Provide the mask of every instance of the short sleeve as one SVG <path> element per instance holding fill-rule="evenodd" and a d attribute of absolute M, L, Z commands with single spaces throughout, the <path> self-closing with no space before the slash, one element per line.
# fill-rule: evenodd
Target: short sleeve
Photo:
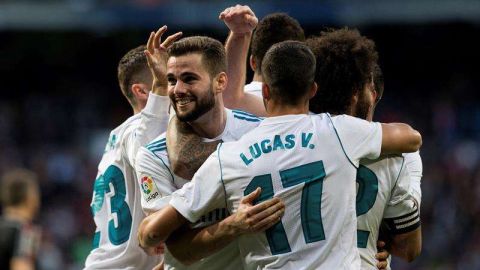
<path fill-rule="evenodd" d="M 142 147 L 137 154 L 137 163 L 135 168 L 140 189 L 142 195 L 141 200 L 142 209 L 147 213 L 158 211 L 168 204 L 171 194 L 177 189 L 174 183 L 173 176 L 164 161 L 162 156 L 157 153 L 150 151 L 146 147 Z"/>
<path fill-rule="evenodd" d="M 421 186 L 421 181 L 423 174 L 423 169 L 422 160 L 420 155 L 418 151 L 417 152 L 404 154 L 403 155 L 405 158 L 406 167 L 410 175 L 410 192 L 417 202 L 420 208 L 422 195 Z"/>
<path fill-rule="evenodd" d="M 399 158 L 391 158 L 389 163 L 389 168 L 393 169 L 393 174 L 397 175 L 395 183 L 392 189 L 390 198 L 385 208 L 384 214 L 384 218 L 389 229 L 394 234 L 406 233 L 414 230 L 420 226 L 420 220 L 419 209 L 416 200 L 411 196 L 410 189 L 411 177 L 407 168 L 403 157 Z"/>
<path fill-rule="evenodd" d="M 331 117 L 332 123 L 345 153 L 353 164 L 358 167 L 359 160 L 363 158 L 372 159 L 378 158 L 381 152 L 382 138 L 382 131 L 381 124 L 376 122 L 370 122 L 357 118 L 345 115 L 341 115 L 337 116 Z"/>
<path fill-rule="evenodd" d="M 171 205 L 186 218 L 193 223 L 197 222 L 202 216 L 215 209 L 226 208 L 225 191 L 222 180 L 222 174 L 218 156 L 218 152 L 222 144 L 220 144 L 216 151 L 211 155 L 199 169 L 192 179 L 192 181 L 186 184 L 180 189 L 172 194 Z"/>

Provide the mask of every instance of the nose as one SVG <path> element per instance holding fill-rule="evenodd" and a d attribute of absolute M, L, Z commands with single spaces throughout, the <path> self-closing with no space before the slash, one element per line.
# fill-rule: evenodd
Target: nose
<path fill-rule="evenodd" d="M 182 82 L 181 80 L 177 80 L 176 84 L 175 84 L 173 89 L 173 93 L 177 95 L 180 94 L 185 94 L 186 92 L 185 86 Z"/>

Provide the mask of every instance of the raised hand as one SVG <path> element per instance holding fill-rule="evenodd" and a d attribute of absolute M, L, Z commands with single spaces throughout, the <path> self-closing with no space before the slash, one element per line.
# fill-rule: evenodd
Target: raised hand
<path fill-rule="evenodd" d="M 219 14 L 219 19 L 223 20 L 227 26 L 233 34 L 239 34 L 252 33 L 258 23 L 258 19 L 253 12 L 248 6 L 236 5 L 237 6 L 227 8 Z"/>
<path fill-rule="evenodd" d="M 174 34 L 169 36 L 161 43 L 161 38 L 163 34 L 167 31 L 167 26 L 163 26 L 156 32 L 151 32 L 150 36 L 147 43 L 147 48 L 144 52 L 147 58 L 148 65 L 153 77 L 152 92 L 159 95 L 167 96 L 167 80 L 166 76 L 168 55 L 167 51 L 170 46 L 177 40 L 182 36 L 182 32 L 178 32 Z"/>

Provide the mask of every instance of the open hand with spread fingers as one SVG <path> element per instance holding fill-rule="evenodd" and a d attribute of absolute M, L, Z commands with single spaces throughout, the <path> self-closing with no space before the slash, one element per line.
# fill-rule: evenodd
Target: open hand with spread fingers
<path fill-rule="evenodd" d="M 162 42 L 161 41 L 162 36 L 167 30 L 167 26 L 163 26 L 156 32 L 151 32 L 147 44 L 147 48 L 144 52 L 147 58 L 148 65 L 153 77 L 153 88 L 152 90 L 154 94 L 166 96 L 167 94 L 167 76 L 166 78 L 168 54 L 167 51 L 170 46 L 177 40 L 182 36 L 182 32 L 178 32 L 169 36 Z"/>

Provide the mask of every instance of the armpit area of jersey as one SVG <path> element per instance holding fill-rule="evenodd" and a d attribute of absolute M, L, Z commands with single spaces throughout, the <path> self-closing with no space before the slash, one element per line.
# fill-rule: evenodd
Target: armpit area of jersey
<path fill-rule="evenodd" d="M 415 230 L 421 225 L 420 214 L 416 201 L 412 210 L 410 213 L 398 217 L 392 218 L 388 218 L 384 219 L 385 224 L 388 231 L 393 234 L 401 234 L 410 232 Z"/>

